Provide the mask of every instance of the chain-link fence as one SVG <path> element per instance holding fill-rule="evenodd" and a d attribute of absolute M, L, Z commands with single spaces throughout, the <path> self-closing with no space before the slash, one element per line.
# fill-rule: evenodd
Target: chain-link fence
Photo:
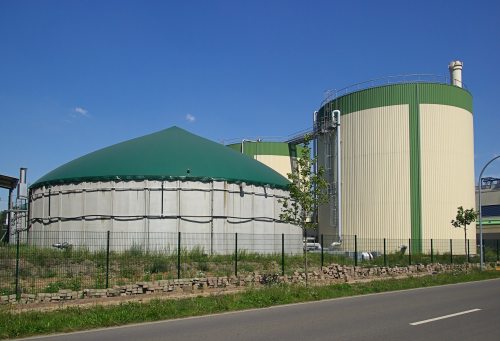
<path fill-rule="evenodd" d="M 104 232 L 44 232 L 22 231 L 10 244 L 0 243 L 0 295 L 43 292 L 54 293 L 61 289 L 81 290 L 85 288 L 99 289 L 120 285 L 168 279 L 218 277 L 254 273 L 288 275 L 304 271 L 304 243 L 301 235 L 245 234 L 150 233 Z M 479 250 L 475 240 L 438 240 L 366 239 L 356 236 L 345 236 L 340 241 L 337 236 L 321 235 L 318 240 L 307 242 L 309 271 L 321 270 L 321 266 L 334 263 L 344 265 L 369 266 L 405 266 L 413 264 L 479 262 Z M 484 262 L 499 261 L 499 240 L 484 240 Z"/>

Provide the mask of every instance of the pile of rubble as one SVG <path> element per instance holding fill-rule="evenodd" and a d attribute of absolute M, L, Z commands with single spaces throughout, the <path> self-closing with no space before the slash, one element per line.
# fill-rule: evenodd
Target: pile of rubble
<path fill-rule="evenodd" d="M 115 286 L 108 289 L 85 289 L 81 291 L 61 290 L 56 293 L 21 294 L 20 301 L 16 302 L 16 295 L 0 296 L 0 304 L 59 302 L 79 299 L 112 297 L 162 293 L 201 292 L 219 288 L 232 288 L 263 285 L 271 283 L 296 283 L 305 280 L 305 273 L 294 272 L 292 276 L 285 275 L 283 276 L 254 273 L 250 275 L 242 275 L 226 277 L 215 277 L 184 279 L 162 280 L 150 282 L 140 282 L 130 285 Z M 384 278 L 390 278 L 396 276 L 418 274 L 432 274 L 454 270 L 464 270 L 478 265 L 474 264 L 455 264 L 447 265 L 437 263 L 426 265 L 421 264 L 402 267 L 378 267 L 366 268 L 358 266 L 349 266 L 334 264 L 322 268 L 309 274 L 309 280 L 317 283 L 350 282 L 363 279 Z"/>

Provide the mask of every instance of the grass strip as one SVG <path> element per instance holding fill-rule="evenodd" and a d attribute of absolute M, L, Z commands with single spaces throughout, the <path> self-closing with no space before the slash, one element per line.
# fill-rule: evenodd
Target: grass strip
<path fill-rule="evenodd" d="M 128 302 L 115 306 L 97 306 L 90 308 L 69 308 L 48 312 L 25 312 L 13 314 L 8 311 L 0 311 L 0 339 L 15 338 L 55 333 L 63 333 L 129 324 L 212 314 L 224 312 L 267 307 L 279 305 L 335 298 L 416 288 L 500 278 L 500 272 L 472 270 L 467 273 L 463 272 L 454 272 L 422 277 L 410 277 L 403 279 L 393 279 L 352 284 L 345 283 L 305 288 L 303 285 L 273 285 L 257 290 L 250 289 L 240 293 L 232 294 L 215 294 L 209 297 L 201 297 L 176 300 L 155 300 L 145 303 Z"/>

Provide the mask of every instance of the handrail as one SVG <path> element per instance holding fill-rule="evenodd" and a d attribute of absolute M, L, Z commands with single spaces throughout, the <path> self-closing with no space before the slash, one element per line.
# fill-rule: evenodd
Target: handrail
<path fill-rule="evenodd" d="M 347 94 L 371 88 L 393 84 L 408 83 L 438 83 L 451 85 L 451 78 L 446 76 L 427 74 L 410 74 L 408 75 L 403 75 L 383 77 L 362 82 L 349 86 L 339 90 L 326 90 L 324 93 L 324 99 L 321 104 L 321 108 L 326 103 L 341 96 L 347 95 Z M 454 80 L 461 84 L 463 89 L 468 91 L 468 87 L 462 82 L 458 80 Z"/>
<path fill-rule="evenodd" d="M 252 140 L 260 142 L 285 142 L 288 138 L 289 137 L 275 136 L 250 136 L 246 137 L 242 137 L 229 139 L 219 139 L 219 143 L 225 145 L 240 143 L 244 140 Z"/>

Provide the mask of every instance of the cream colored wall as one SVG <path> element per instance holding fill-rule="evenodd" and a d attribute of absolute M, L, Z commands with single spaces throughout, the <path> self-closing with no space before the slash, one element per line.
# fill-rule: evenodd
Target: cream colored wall
<path fill-rule="evenodd" d="M 420 104 L 421 174 L 422 232 L 422 239 L 464 239 L 464 229 L 454 228 L 450 222 L 456 217 L 457 207 L 475 208 L 473 121 L 473 116 L 469 111 L 453 106 L 430 104 Z M 472 224 L 468 229 L 467 237 L 471 239 L 470 244 L 475 246 L 475 228 Z M 458 248 L 454 254 L 464 253 L 464 249 Z"/>
<path fill-rule="evenodd" d="M 342 186 L 342 235 L 356 235 L 360 238 L 391 238 L 406 239 L 410 238 L 410 205 L 409 110 L 408 105 L 397 105 L 363 110 L 342 116 L 341 123 L 342 130 L 341 134 Z"/>
<path fill-rule="evenodd" d="M 292 166 L 293 168 L 292 162 L 295 162 L 297 158 L 293 157 L 277 155 L 256 155 L 255 158 L 257 160 L 276 171 L 286 178 L 288 179 L 287 174 L 292 172 Z"/>

